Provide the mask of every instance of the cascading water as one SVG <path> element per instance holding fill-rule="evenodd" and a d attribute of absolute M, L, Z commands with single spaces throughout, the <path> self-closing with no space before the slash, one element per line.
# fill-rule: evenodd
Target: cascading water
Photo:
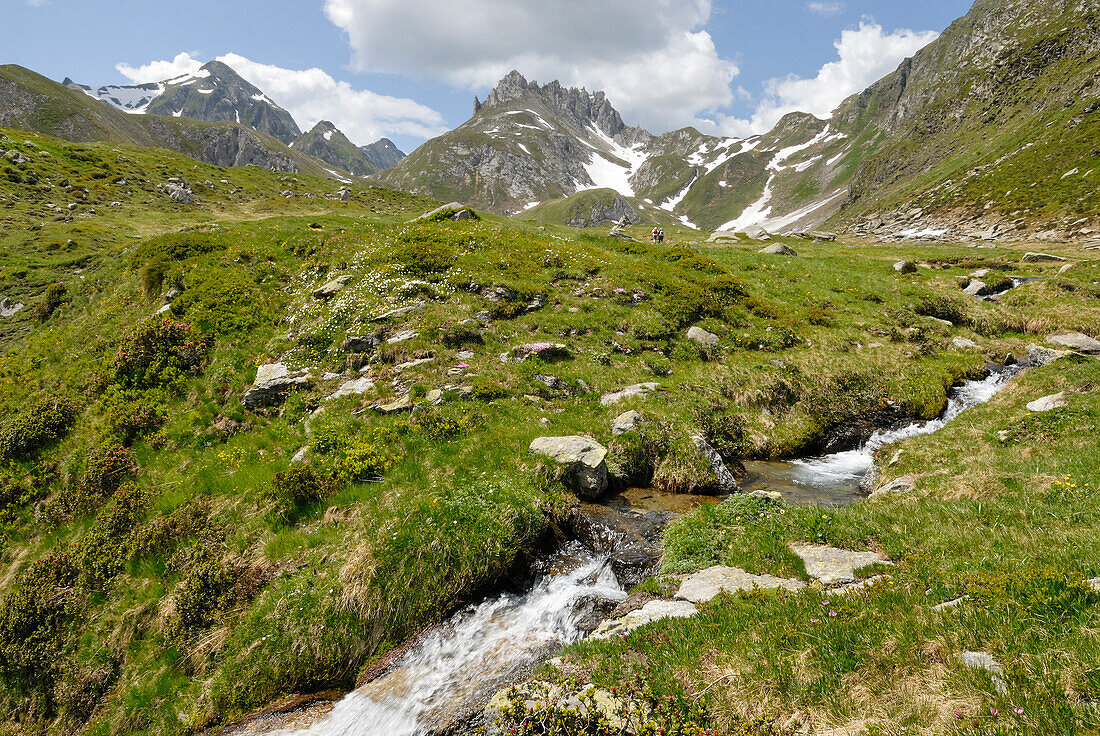
<path fill-rule="evenodd" d="M 497 690 L 508 685 L 524 669 L 584 636 L 582 622 L 592 609 L 587 604 L 596 599 L 619 602 L 625 597 L 605 559 L 590 559 L 569 572 L 544 578 L 525 594 L 499 596 L 459 613 L 446 625 L 421 638 L 385 675 L 348 694 L 321 720 L 300 731 L 281 729 L 274 733 L 307 736 L 410 736 L 443 730 L 460 722 Z"/>
<path fill-rule="evenodd" d="M 990 373 L 986 378 L 979 380 L 968 380 L 951 391 L 946 410 L 939 418 L 928 421 L 915 421 L 898 429 L 876 431 L 861 447 L 816 458 L 799 459 L 787 462 L 746 462 L 748 476 L 744 484 L 745 490 L 774 489 L 782 493 L 788 502 L 803 505 L 838 505 L 849 503 L 857 498 L 860 481 L 871 468 L 874 461 L 874 452 L 880 447 L 912 437 L 936 432 L 966 410 L 989 401 L 1018 371 L 1012 368 L 1005 368 Z"/>

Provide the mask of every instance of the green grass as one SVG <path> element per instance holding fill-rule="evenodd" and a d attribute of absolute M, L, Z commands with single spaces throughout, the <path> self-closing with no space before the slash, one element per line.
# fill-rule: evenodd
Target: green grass
<path fill-rule="evenodd" d="M 699 430 L 730 459 L 790 456 L 818 446 L 828 434 L 891 406 L 904 415 L 930 417 L 942 410 L 949 386 L 1055 329 L 1094 330 L 1100 316 L 1095 259 L 1058 276 L 1056 264 L 1020 264 L 1018 249 L 802 243 L 795 259 L 763 255 L 751 244 L 716 247 L 625 243 L 559 226 L 500 219 L 407 224 L 436 201 L 357 185 L 347 205 L 323 198 L 339 186 L 325 179 L 200 166 L 175 154 L 103 144 L 80 146 L 7 130 L 4 145 L 31 153 L 37 184 L 0 180 L 2 215 L 16 226 L 1 236 L 0 289 L 30 306 L 1 325 L 0 410 L 9 418 L 44 394 L 78 397 L 77 418 L 31 456 L 8 460 L 0 469 L 4 492 L 0 520 L 0 614 L 25 592 L 45 591 L 35 605 L 58 624 L 41 638 L 62 678 L 20 679 L 18 664 L 36 640 L 10 626 L 0 662 L 0 698 L 11 718 L 51 733 L 189 733 L 227 722 L 288 693 L 351 687 L 361 669 L 423 627 L 513 578 L 575 502 L 526 449 L 537 435 L 589 434 L 612 449 L 612 460 L 647 466 L 659 486 L 694 491 L 709 481 L 688 437 Z M 811 597 L 715 604 L 715 616 L 636 635 L 658 691 L 690 695 L 697 675 L 742 659 L 750 643 L 768 656 L 746 665 L 745 683 L 720 689 L 714 719 L 809 710 L 840 722 L 858 710 L 853 677 L 898 687 L 943 632 L 912 611 L 928 587 L 946 596 L 970 585 L 995 592 L 1045 580 L 1002 578 L 1020 558 L 1095 574 L 1094 545 L 1083 532 L 1094 520 L 1084 501 L 1062 522 L 1050 504 L 1028 507 L 1026 477 L 990 502 L 1004 472 L 1015 479 L 1047 445 L 1055 449 L 1049 473 L 1060 472 L 1058 442 L 1094 431 L 1090 404 L 1070 422 L 1005 424 L 1013 438 L 972 495 L 949 500 L 951 474 L 928 471 L 964 461 L 976 438 L 957 434 L 970 426 L 988 441 L 995 411 L 1027 398 L 1017 389 L 925 442 L 949 443 L 924 457 L 914 444 L 894 470 L 921 473 L 919 495 L 827 513 L 774 509 L 740 499 L 683 520 L 669 532 L 665 564 L 670 574 L 721 561 L 759 571 L 802 575 L 785 542 L 806 538 L 882 549 L 899 561 L 889 593 L 847 604 L 853 621 L 838 633 L 791 629 L 821 603 Z M 170 288 L 181 289 L 164 316 L 204 343 L 197 368 L 182 336 L 149 349 L 151 372 L 120 371 L 118 351 L 135 353 L 135 329 L 160 308 Z M 239 402 L 261 363 L 277 360 L 311 370 L 317 381 L 278 406 L 253 413 Z M 376 386 L 362 396 L 324 399 L 358 370 L 339 349 L 347 335 L 369 335 L 379 327 L 416 336 L 380 347 L 367 371 Z M 1044 277 L 991 304 L 962 297 L 958 280 L 979 266 Z M 125 444 L 134 467 L 118 495 L 93 494 L 87 456 L 106 442 Z M 41 217 L 63 177 L 87 187 L 92 216 Z M 285 484 L 292 455 L 307 445 L 314 469 L 339 472 L 338 482 L 298 491 Z M 154 187 L 172 175 L 217 184 L 193 206 L 174 205 Z M 652 418 L 653 435 L 637 446 L 611 436 L 610 420 L 632 407 Z M 407 390 L 414 399 L 440 388 L 442 406 L 384 416 L 369 407 Z M 592 677 L 610 683 L 635 659 L 605 659 L 615 644 L 582 647 Z M 554 362 L 500 360 L 532 342 L 564 342 L 571 356 Z M 984 704 L 968 674 L 943 665 L 944 697 Z M 61 281 L 73 299 L 40 323 L 29 315 L 49 284 Z M 1033 631 L 1009 620 L 989 644 L 1062 635 L 1047 621 Z M 1056 640 L 1070 671 L 1086 678 L 1086 635 Z M 600 393 L 652 379 L 661 391 L 605 408 Z M 881 717 L 892 724 L 913 724 L 924 713 L 895 692 Z M 720 335 L 719 348 L 703 351 L 684 336 L 693 323 Z M 311 292 L 339 274 L 353 277 L 342 293 L 322 302 Z M 1094 382 L 1094 363 L 1080 363 L 1063 377 L 1080 388 Z M 1043 391 L 1058 365 L 1023 377 L 1016 386 Z M 136 525 L 110 526 L 127 498 L 138 498 Z M 35 565 L 50 565 L 58 584 L 20 576 Z M 592 392 L 569 395 L 546 387 L 545 375 Z M 983 344 L 983 353 L 956 350 L 950 338 L 962 335 Z M 899 257 L 929 265 L 903 277 L 892 270 Z M 420 310 L 375 323 L 381 313 L 418 302 Z M 941 647 L 979 646 L 976 628 Z M 957 320 L 951 328 L 925 315 L 927 304 Z M 967 565 L 970 549 L 989 550 L 989 564 Z M 1027 644 L 1047 667 L 1058 658 L 1036 643 Z M 1072 477 L 1096 473 L 1086 454 Z M 278 197 L 285 187 L 318 199 Z M 827 645 L 796 662 L 821 636 Z"/>

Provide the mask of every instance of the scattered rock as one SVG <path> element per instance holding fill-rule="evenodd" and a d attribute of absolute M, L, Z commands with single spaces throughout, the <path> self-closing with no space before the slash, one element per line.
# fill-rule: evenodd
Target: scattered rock
<path fill-rule="evenodd" d="M 472 209 L 467 206 L 457 202 L 452 202 L 425 213 L 414 219 L 408 222 L 413 222 L 430 219 L 448 210 L 455 211 L 447 219 L 455 221 L 474 219 L 476 216 Z"/>
<path fill-rule="evenodd" d="M 655 574 L 660 563 L 661 555 L 659 548 L 647 546 L 639 546 L 630 548 L 614 553 L 609 560 L 609 564 L 620 586 L 628 590 L 638 585 Z"/>
<path fill-rule="evenodd" d="M 913 491 L 915 487 L 915 481 L 910 475 L 902 476 L 875 490 L 872 495 L 877 495 L 895 493 L 905 493 Z"/>
<path fill-rule="evenodd" d="M 388 320 L 392 318 L 401 317 L 421 310 L 425 306 L 423 302 L 419 302 L 414 304 L 389 310 L 378 315 L 370 318 L 370 322 L 380 322 Z"/>
<path fill-rule="evenodd" d="M 439 389 L 431 389 L 425 394 L 424 399 L 425 402 L 431 404 L 436 405 L 442 402 L 442 391 Z"/>
<path fill-rule="evenodd" d="M 981 279 L 986 277 L 990 272 L 990 268 L 983 268 L 975 271 L 969 274 L 969 277 L 973 279 Z"/>
<path fill-rule="evenodd" d="M 1091 586 L 1095 591 L 1100 592 L 1100 577 L 1090 578 L 1087 582 L 1088 582 Z"/>
<path fill-rule="evenodd" d="M 545 361 L 551 362 L 557 360 L 571 358 L 570 352 L 566 345 L 558 343 L 539 342 L 537 343 L 529 343 L 517 346 L 512 351 L 518 358 L 521 361 L 531 357 L 537 357 Z"/>
<path fill-rule="evenodd" d="M 308 371 L 301 371 L 291 372 L 284 363 L 279 362 L 259 366 L 254 384 L 245 394 L 242 399 L 242 405 L 249 409 L 270 405 L 282 401 L 291 390 L 296 390 L 309 385 L 313 381 Z"/>
<path fill-rule="evenodd" d="M 371 352 L 380 345 L 383 339 L 381 332 L 370 335 L 347 336 L 341 345 L 341 351 L 347 353 L 364 353 Z"/>
<path fill-rule="evenodd" d="M 804 561 L 807 574 L 818 580 L 827 587 L 856 582 L 855 570 L 875 563 L 892 564 L 884 556 L 871 551 L 858 551 L 846 550 L 825 545 L 793 544 L 789 548 Z"/>
<path fill-rule="evenodd" d="M 309 455 L 309 446 L 303 446 L 293 455 L 290 462 L 293 463 L 301 463 L 305 462 Z"/>
<path fill-rule="evenodd" d="M 394 334 L 386 340 L 387 344 L 394 344 L 406 341 L 414 338 L 419 334 L 414 330 L 409 329 L 405 330 L 401 330 Z"/>
<path fill-rule="evenodd" d="M 783 244 L 774 244 L 757 251 L 762 254 L 793 256 L 798 256 L 796 251 L 788 246 Z"/>
<path fill-rule="evenodd" d="M 25 308 L 25 304 L 21 302 L 12 303 L 9 298 L 5 297 L 0 302 L 0 317 L 9 318 L 13 316 Z"/>
<path fill-rule="evenodd" d="M 611 392 L 605 393 L 600 400 L 601 405 L 606 406 L 615 404 L 627 398 L 642 397 L 659 388 L 659 384 L 655 382 L 647 382 L 630 386 Z"/>
<path fill-rule="evenodd" d="M 985 282 L 976 279 L 971 281 L 963 290 L 963 293 L 967 295 L 976 297 L 981 296 L 986 296 L 994 292 Z"/>
<path fill-rule="evenodd" d="M 694 341 L 704 347 L 710 348 L 716 346 L 720 340 L 717 335 L 695 326 L 691 326 L 686 333 L 686 337 L 690 340 Z"/>
<path fill-rule="evenodd" d="M 949 610 L 956 607 L 967 600 L 970 596 L 964 595 L 957 598 L 934 605 L 932 610 L 939 611 Z"/>
<path fill-rule="evenodd" d="M 687 618 L 695 615 L 699 612 L 695 605 L 687 601 L 654 600 L 621 618 L 605 621 L 590 637 L 594 639 L 606 639 L 616 636 L 622 636 L 650 623 L 669 618 Z"/>
<path fill-rule="evenodd" d="M 635 410 L 630 410 L 621 414 L 614 419 L 611 426 L 612 434 L 616 436 L 633 431 L 636 427 L 644 418 L 642 414 Z"/>
<path fill-rule="evenodd" d="M 1059 392 L 1059 393 L 1043 397 L 1030 402 L 1025 406 L 1028 411 L 1039 413 L 1045 412 L 1064 407 L 1068 404 L 1066 392 Z"/>
<path fill-rule="evenodd" d="M 194 203 L 194 198 L 193 191 L 179 183 L 171 182 L 164 186 L 165 193 L 175 202 L 189 205 Z"/>
<path fill-rule="evenodd" d="M 897 273 L 906 274 L 913 273 L 917 271 L 916 265 L 909 261 L 904 260 L 894 263 L 893 268 Z"/>
<path fill-rule="evenodd" d="M 366 376 L 351 380 L 344 383 L 332 394 L 327 398 L 336 399 L 344 396 L 355 395 L 359 395 L 367 392 L 374 388 L 375 383 Z"/>
<path fill-rule="evenodd" d="M 983 348 L 979 345 L 971 340 L 960 336 L 957 336 L 953 338 L 952 342 L 955 347 L 961 349 L 965 349 L 982 350 Z"/>
<path fill-rule="evenodd" d="M 1023 262 L 1041 262 L 1048 261 L 1063 262 L 1067 260 L 1065 258 L 1049 254 L 1033 252 L 1026 252 L 1022 259 Z"/>
<path fill-rule="evenodd" d="M 1027 351 L 1028 363 L 1034 367 L 1040 367 L 1048 365 L 1058 360 L 1071 354 L 1070 351 L 1056 350 L 1044 347 L 1034 344 L 1028 344 Z"/>
<path fill-rule="evenodd" d="M 1065 273 L 1070 270 L 1074 267 L 1074 263 L 1067 263 L 1059 268 L 1058 273 L 1060 275 Z"/>
<path fill-rule="evenodd" d="M 536 294 L 533 298 L 525 307 L 525 311 L 528 312 L 536 311 L 545 307 L 548 298 L 542 294 Z"/>
<path fill-rule="evenodd" d="M 718 565 L 695 573 L 684 579 L 675 597 L 697 603 L 708 602 L 722 592 L 731 593 L 742 590 L 751 590 L 755 588 L 782 589 L 795 591 L 805 587 L 805 583 L 798 580 L 780 578 L 769 575 L 753 575 L 739 568 Z"/>
<path fill-rule="evenodd" d="M 420 358 L 398 364 L 393 367 L 393 372 L 399 372 L 417 367 L 434 361 L 435 357 L 426 357 L 424 358 Z"/>
<path fill-rule="evenodd" d="M 530 452 L 548 457 L 563 468 L 562 480 L 566 486 L 581 498 L 587 500 L 595 500 L 606 490 L 608 482 L 608 473 L 606 462 L 607 450 L 602 445 L 588 438 L 576 436 L 564 437 L 540 437 L 533 440 L 529 448 Z"/>
<path fill-rule="evenodd" d="M 740 490 L 738 482 L 717 451 L 700 435 L 693 435 L 692 439 L 699 451 L 710 466 L 717 480 L 717 489 L 722 493 L 733 493 Z"/>
<path fill-rule="evenodd" d="M 413 404 L 409 397 L 405 395 L 391 402 L 375 404 L 375 408 L 383 413 L 387 414 L 410 410 L 413 408 Z"/>
<path fill-rule="evenodd" d="M 1063 346 L 1082 353 L 1093 355 L 1100 354 L 1100 341 L 1081 333 L 1062 333 L 1050 335 L 1046 339 L 1047 342 Z"/>
<path fill-rule="evenodd" d="M 838 237 L 836 233 L 824 231 L 811 231 L 807 234 L 813 239 L 826 242 L 834 242 Z"/>
<path fill-rule="evenodd" d="M 769 491 L 760 489 L 762 490 L 755 490 L 747 494 L 750 497 L 769 500 L 779 502 L 783 502 L 783 497 L 781 493 L 777 491 Z"/>
<path fill-rule="evenodd" d="M 321 299 L 327 299 L 342 291 L 353 278 L 351 275 L 344 275 L 331 280 L 313 292 L 314 298 Z"/>
<path fill-rule="evenodd" d="M 973 669 L 980 669 L 989 673 L 993 684 L 998 693 L 1003 693 L 1007 691 L 1007 683 L 1002 679 L 1003 669 L 990 653 L 966 651 L 960 655 L 960 660 L 964 666 Z"/>

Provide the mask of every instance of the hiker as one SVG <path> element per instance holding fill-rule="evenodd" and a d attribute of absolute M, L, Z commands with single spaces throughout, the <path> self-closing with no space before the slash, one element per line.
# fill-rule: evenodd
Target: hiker
<path fill-rule="evenodd" d="M 658 241 L 658 227 L 655 226 L 652 231 L 651 236 L 652 234 L 652 241 L 655 245 Z"/>
<path fill-rule="evenodd" d="M 658 228 L 657 233 L 657 244 L 663 244 L 664 239 L 664 235 L 663 228 Z"/>

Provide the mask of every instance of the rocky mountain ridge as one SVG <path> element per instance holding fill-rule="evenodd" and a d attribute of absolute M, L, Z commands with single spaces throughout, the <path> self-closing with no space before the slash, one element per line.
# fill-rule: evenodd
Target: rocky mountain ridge
<path fill-rule="evenodd" d="M 291 147 L 297 151 L 314 157 L 358 176 L 366 176 L 379 171 L 379 167 L 368 157 L 364 151 L 357 147 L 330 121 L 321 120 L 312 129 L 291 143 Z"/>
<path fill-rule="evenodd" d="M 1092 1 L 979 0 L 968 14 L 888 76 L 843 103 L 825 121 L 804 113 L 787 114 L 769 133 L 744 139 L 714 137 L 689 127 L 657 136 L 625 124 L 604 93 L 528 81 L 515 70 L 503 78 L 466 123 L 421 147 L 378 178 L 384 184 L 448 200 L 467 201 L 500 213 L 514 214 L 595 189 L 613 189 L 644 214 L 666 213 L 682 224 L 710 230 L 741 230 L 758 227 L 777 232 L 800 232 L 821 226 L 875 238 L 955 239 L 1092 237 L 1100 230 L 1100 200 L 1088 180 L 1094 168 L 1089 162 L 1100 148 L 1100 60 L 1100 11 Z"/>

